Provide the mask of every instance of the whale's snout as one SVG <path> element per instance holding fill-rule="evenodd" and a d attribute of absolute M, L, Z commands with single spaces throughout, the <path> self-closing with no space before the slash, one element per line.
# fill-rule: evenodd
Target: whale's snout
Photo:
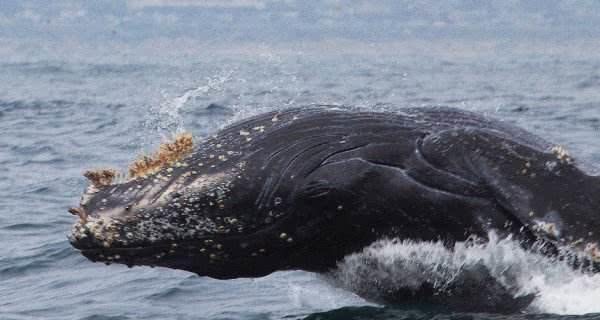
<path fill-rule="evenodd" d="M 266 209 L 264 214 L 255 212 L 254 205 L 258 188 L 252 187 L 256 180 L 244 177 L 245 163 L 234 151 L 205 152 L 182 157 L 169 156 L 176 152 L 180 156 L 187 147 L 185 140 L 161 146 L 160 154 L 137 161 L 130 169 L 130 178 L 124 181 L 112 170 L 89 171 L 85 175 L 92 183 L 85 191 L 78 206 L 67 210 L 77 218 L 69 236 L 70 243 L 89 259 L 94 261 L 135 265 L 163 266 L 187 270 L 217 278 L 227 278 L 265 275 L 277 268 L 281 259 L 272 248 L 274 244 L 287 246 L 295 244 L 287 234 L 290 230 L 280 231 L 277 223 L 284 213 Z"/>

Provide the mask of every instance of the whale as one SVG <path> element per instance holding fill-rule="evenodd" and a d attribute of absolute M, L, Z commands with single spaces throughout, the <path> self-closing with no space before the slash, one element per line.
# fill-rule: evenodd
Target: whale
<path fill-rule="evenodd" d="M 183 270 L 218 279 L 264 276 L 280 270 L 300 270 L 323 273 L 333 269 L 340 260 L 382 238 L 410 239 L 416 241 L 442 241 L 450 247 L 454 243 L 475 238 L 486 240 L 490 232 L 516 238 L 524 247 L 568 261 L 576 268 L 587 268 L 597 273 L 600 259 L 600 178 L 589 172 L 562 146 L 553 144 L 512 124 L 472 112 L 446 107 L 403 108 L 391 113 L 315 106 L 274 111 L 245 118 L 195 142 L 190 134 L 182 134 L 161 145 L 156 153 L 144 156 L 132 164 L 125 175 L 111 169 L 95 169 L 84 174 L 90 181 L 77 206 L 68 210 L 77 217 L 68 237 L 71 245 L 92 261 L 137 266 L 156 266 Z M 388 295 L 393 301 L 415 295 L 403 292 Z M 519 308 L 531 301 L 531 296 L 517 302 Z M 484 275 L 467 280 L 488 278 Z"/>

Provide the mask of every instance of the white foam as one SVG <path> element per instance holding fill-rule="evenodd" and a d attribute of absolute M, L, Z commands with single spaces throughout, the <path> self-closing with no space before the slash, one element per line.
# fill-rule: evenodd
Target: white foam
<path fill-rule="evenodd" d="M 357 296 L 347 291 L 330 286 L 325 282 L 320 281 L 318 282 L 308 284 L 304 283 L 303 284 L 289 283 L 288 292 L 288 297 L 292 305 L 299 310 L 328 310 L 340 308 L 349 305 L 368 305 L 370 304 Z"/>
<path fill-rule="evenodd" d="M 489 242 L 482 243 L 476 242 L 458 243 L 451 249 L 446 248 L 441 242 L 425 242 L 403 241 L 392 239 L 380 240 L 358 253 L 348 256 L 339 264 L 338 269 L 333 275 L 339 284 L 354 291 L 367 292 L 384 288 L 416 288 L 424 281 L 428 281 L 438 289 L 442 289 L 460 273 L 478 264 L 486 267 L 494 279 L 507 288 L 516 296 L 531 294 L 537 295 L 527 311 L 538 313 L 573 314 L 600 313 L 600 273 L 596 275 L 573 269 L 565 263 L 542 255 L 524 250 L 518 242 L 509 238 L 501 239 L 491 232 Z"/>

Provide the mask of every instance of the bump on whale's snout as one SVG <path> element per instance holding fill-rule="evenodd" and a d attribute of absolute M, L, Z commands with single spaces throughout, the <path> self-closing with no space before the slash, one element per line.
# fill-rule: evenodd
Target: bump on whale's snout
<path fill-rule="evenodd" d="M 68 212 L 74 215 L 79 217 L 80 221 L 82 221 L 84 224 L 87 220 L 87 214 L 83 208 L 81 207 L 73 207 L 68 209 Z"/>

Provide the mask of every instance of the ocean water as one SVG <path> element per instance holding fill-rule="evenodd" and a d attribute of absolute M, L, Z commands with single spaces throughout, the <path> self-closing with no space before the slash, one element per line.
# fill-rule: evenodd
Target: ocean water
<path fill-rule="evenodd" d="M 81 192 L 87 183 L 81 173 L 88 168 L 112 167 L 124 170 L 137 155 L 151 151 L 160 141 L 182 131 L 190 131 L 197 137 L 205 136 L 234 121 L 264 111 L 304 105 L 331 104 L 392 112 L 406 107 L 444 105 L 480 112 L 521 126 L 563 146 L 592 172 L 600 162 L 600 59 L 596 45 L 565 46 L 563 51 L 541 46 L 513 51 L 508 46 L 470 45 L 448 45 L 434 48 L 415 44 L 390 48 L 323 45 L 289 51 L 261 46 L 217 51 L 198 46 L 191 48 L 180 43 L 172 46 L 172 56 L 158 56 L 117 46 L 100 52 L 78 51 L 52 54 L 53 50 L 2 50 L 0 73 L 0 319 L 552 319 L 570 315 L 579 319 L 600 318 L 600 275 L 584 274 L 521 249 L 513 242 L 505 238 L 477 247 L 459 247 L 453 253 L 434 243 L 390 242 L 367 249 L 378 262 L 391 268 L 385 276 L 372 272 L 373 277 L 391 277 L 401 284 L 408 270 L 385 264 L 399 259 L 415 266 L 442 265 L 453 269 L 480 260 L 499 278 L 510 277 L 518 293 L 536 293 L 536 299 L 524 313 L 509 315 L 450 313 L 419 305 L 386 307 L 367 302 L 324 276 L 299 271 L 275 273 L 264 278 L 221 281 L 167 269 L 96 264 L 86 260 L 68 244 L 66 236 L 74 219 L 66 209 L 78 203 Z M 366 267 L 349 256 L 335 273 L 352 285 L 361 285 Z M 426 276 L 412 267 L 412 279 Z"/>

